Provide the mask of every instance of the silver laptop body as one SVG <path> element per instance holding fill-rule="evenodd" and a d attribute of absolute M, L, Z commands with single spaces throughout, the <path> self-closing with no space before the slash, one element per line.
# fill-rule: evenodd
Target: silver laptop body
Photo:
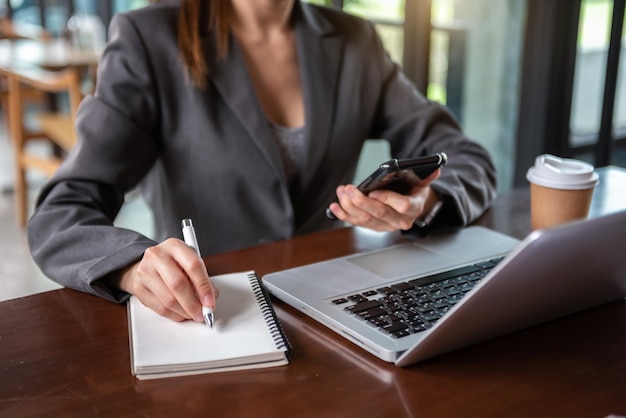
<path fill-rule="evenodd" d="M 532 233 L 523 242 L 483 227 L 469 227 L 452 234 L 429 237 L 370 252 L 333 259 L 265 275 L 262 281 L 271 294 L 330 328 L 379 358 L 404 367 L 428 358 L 569 314 L 626 297 L 626 254 L 622 248 L 626 235 L 626 211 L 618 213 Z M 400 338 L 384 333 L 374 325 L 345 310 L 346 304 L 337 305 L 334 301 L 356 295 L 369 294 L 396 283 L 444 272 L 461 267 L 487 262 L 505 257 L 429 329 Z"/>

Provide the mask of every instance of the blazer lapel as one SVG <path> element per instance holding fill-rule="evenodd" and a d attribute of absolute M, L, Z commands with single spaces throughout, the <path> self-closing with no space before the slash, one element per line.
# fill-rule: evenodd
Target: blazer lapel
<path fill-rule="evenodd" d="M 297 39 L 298 56 L 305 108 L 307 151 L 307 157 L 301 172 L 298 191 L 300 195 L 305 192 L 321 162 L 331 137 L 331 129 L 335 112 L 337 88 L 337 82 L 341 61 L 344 39 L 336 34 L 334 27 L 320 16 L 313 13 L 308 7 L 296 0 L 294 14 Z"/>
<path fill-rule="evenodd" d="M 296 1 L 294 7 L 294 21 L 297 39 L 298 56 L 305 109 L 307 154 L 299 179 L 298 196 L 302 195 L 311 181 L 322 160 L 330 139 L 334 113 L 337 82 L 341 62 L 343 43 L 342 37 L 337 35 L 333 26 L 320 16 L 314 13 L 306 6 Z M 230 37 L 228 55 L 223 59 L 217 59 L 213 35 L 208 35 L 206 44 L 208 51 L 210 74 L 210 81 L 233 112 L 272 167 L 287 189 L 287 184 L 280 155 L 260 104 L 258 101 L 240 49 L 234 37 Z"/>
<path fill-rule="evenodd" d="M 206 45 L 209 50 L 207 54 L 209 58 L 209 77 L 211 82 L 247 132 L 249 136 L 259 149 L 273 168 L 276 174 L 286 186 L 286 180 L 282 162 L 276 145 L 261 106 L 257 99 L 253 85 L 246 68 L 242 53 L 234 37 L 231 35 L 229 41 L 228 55 L 223 59 L 218 59 L 215 49 L 215 39 L 208 35 Z"/>

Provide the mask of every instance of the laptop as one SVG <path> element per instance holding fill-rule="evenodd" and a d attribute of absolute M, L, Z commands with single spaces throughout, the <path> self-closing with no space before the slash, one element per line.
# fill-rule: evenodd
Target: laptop
<path fill-rule="evenodd" d="M 375 251 L 332 259 L 265 275 L 262 283 L 271 294 L 338 333 L 382 360 L 404 366 L 573 313 L 626 297 L 626 260 L 622 245 L 626 237 L 626 211 L 534 232 L 522 241 L 483 227 L 473 226 L 451 233 L 408 242 Z"/>

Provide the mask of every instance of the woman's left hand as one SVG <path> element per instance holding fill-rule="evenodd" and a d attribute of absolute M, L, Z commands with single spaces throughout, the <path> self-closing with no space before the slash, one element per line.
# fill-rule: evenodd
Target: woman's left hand
<path fill-rule="evenodd" d="M 431 183 L 440 176 L 440 168 L 413 188 L 408 195 L 402 195 L 389 190 L 375 190 L 366 195 L 359 191 L 355 185 L 342 185 L 337 188 L 338 203 L 332 203 L 329 208 L 339 220 L 358 226 L 365 227 L 377 231 L 388 231 L 407 230 L 413 227 L 415 221 L 432 207 L 438 199 L 437 193 L 430 187 Z"/>

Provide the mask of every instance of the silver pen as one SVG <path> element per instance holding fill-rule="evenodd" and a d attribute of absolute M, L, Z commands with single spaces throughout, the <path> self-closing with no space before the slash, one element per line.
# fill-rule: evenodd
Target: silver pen
<path fill-rule="evenodd" d="M 194 249 L 199 257 L 201 256 L 196 236 L 194 227 L 191 219 L 182 219 L 182 232 L 184 241 L 186 244 Z M 213 328 L 214 318 L 214 314 L 212 309 L 208 307 L 202 306 L 202 314 L 205 322 L 209 327 Z"/>

